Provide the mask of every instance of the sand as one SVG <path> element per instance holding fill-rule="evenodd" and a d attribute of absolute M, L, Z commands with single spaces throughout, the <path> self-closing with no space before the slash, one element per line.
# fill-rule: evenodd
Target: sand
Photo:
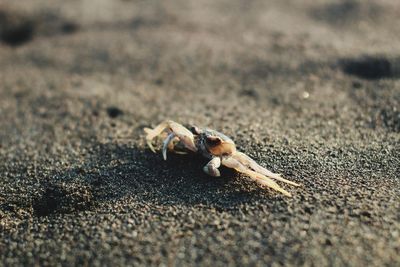
<path fill-rule="evenodd" d="M 0 266 L 68 266 L 72 265 L 113 266 L 395 266 L 400 264 L 400 86 L 400 3 L 395 0 L 373 1 L 108 1 L 8 1 L 0 2 Z M 207 161 L 195 155 L 169 155 L 167 162 L 147 148 L 143 139 L 143 127 L 155 126 L 164 119 L 171 119 L 183 124 L 214 128 L 231 137 L 240 149 L 265 167 L 301 184 L 299 188 L 281 185 L 294 195 L 291 199 L 269 189 L 262 188 L 233 171 L 223 167 L 221 178 L 209 177 L 201 171 Z"/>

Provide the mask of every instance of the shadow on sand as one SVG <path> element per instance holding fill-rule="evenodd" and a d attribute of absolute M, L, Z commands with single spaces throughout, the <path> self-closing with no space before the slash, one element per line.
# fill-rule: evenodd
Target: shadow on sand
<path fill-rule="evenodd" d="M 253 185 L 238 175 L 233 170 L 222 168 L 222 176 L 218 178 L 208 176 L 202 172 L 202 168 L 208 161 L 196 155 L 181 155 L 169 154 L 167 162 L 163 160 L 161 154 L 155 154 L 148 150 L 142 150 L 131 146 L 111 143 L 104 144 L 98 143 L 91 150 L 86 162 L 79 166 L 54 175 L 43 185 L 43 194 L 33 202 L 33 210 L 37 216 L 46 216 L 59 213 L 70 213 L 93 209 L 100 203 L 117 200 L 129 196 L 142 203 L 162 205 L 193 205 L 202 204 L 219 209 L 232 209 L 243 203 L 250 202 L 259 195 L 265 195 L 266 191 Z"/>

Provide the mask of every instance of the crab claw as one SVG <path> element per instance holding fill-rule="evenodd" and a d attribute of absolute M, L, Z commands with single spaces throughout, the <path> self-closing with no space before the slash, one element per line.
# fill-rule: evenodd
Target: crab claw
<path fill-rule="evenodd" d="M 146 134 L 146 140 L 147 144 L 152 151 L 155 152 L 155 150 L 152 144 L 152 140 L 164 132 L 170 133 L 165 140 L 163 146 L 163 158 L 166 159 L 167 157 L 166 152 L 167 154 L 167 149 L 171 141 L 176 137 L 177 137 L 182 145 L 191 151 L 196 152 L 197 148 L 195 143 L 193 133 L 191 132 L 183 126 L 175 122 L 168 120 L 170 121 L 165 121 L 161 123 L 153 129 L 143 128 Z"/>
<path fill-rule="evenodd" d="M 198 150 L 194 141 L 194 138 L 186 136 L 178 136 L 181 143 L 182 142 L 186 148 L 194 152 L 198 152 L 196 151 Z"/>

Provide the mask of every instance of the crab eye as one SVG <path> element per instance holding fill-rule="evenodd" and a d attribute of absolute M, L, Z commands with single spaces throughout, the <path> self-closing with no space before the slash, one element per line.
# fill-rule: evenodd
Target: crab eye
<path fill-rule="evenodd" d="M 202 132 L 201 131 L 198 127 L 195 126 L 191 126 L 193 127 L 190 127 L 190 130 L 193 134 L 198 135 Z"/>
<path fill-rule="evenodd" d="M 207 144 L 208 145 L 213 147 L 221 144 L 222 142 L 222 141 L 219 137 L 211 136 L 209 138 L 208 136 L 206 140 Z"/>

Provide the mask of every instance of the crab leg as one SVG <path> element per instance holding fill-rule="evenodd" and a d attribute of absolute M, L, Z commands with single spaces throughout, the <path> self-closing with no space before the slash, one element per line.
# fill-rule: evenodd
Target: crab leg
<path fill-rule="evenodd" d="M 248 156 L 245 154 L 241 152 L 237 152 L 232 156 L 244 165 L 249 167 L 258 173 L 269 177 L 276 180 L 295 186 L 300 186 L 300 185 L 296 183 L 283 178 L 280 174 L 273 173 L 265 168 L 261 166 Z"/>
<path fill-rule="evenodd" d="M 162 152 L 164 160 L 167 160 L 167 150 L 171 141 L 177 136 L 173 133 L 170 133 L 166 139 L 165 139 L 163 143 L 163 147 Z"/>
<path fill-rule="evenodd" d="M 219 157 L 215 157 L 207 163 L 203 168 L 203 171 L 209 175 L 216 177 L 219 177 L 220 175 L 220 171 L 217 169 L 220 167 L 221 163 L 221 159 Z"/>
<path fill-rule="evenodd" d="M 168 128 L 168 121 L 166 121 L 161 123 L 153 129 L 148 128 L 144 128 L 145 133 L 147 134 L 146 139 L 146 141 L 150 149 L 155 153 L 157 153 L 156 152 L 152 144 L 152 140 L 159 135 L 165 130 Z"/>
<path fill-rule="evenodd" d="M 232 168 L 233 168 L 239 172 L 243 173 L 247 175 L 252 179 L 260 184 L 268 187 L 280 192 L 286 196 L 291 197 L 291 194 L 282 188 L 275 182 L 269 178 L 264 175 L 251 170 L 236 159 L 231 157 L 230 158 L 226 158 L 222 160 L 222 164 L 227 167 Z"/>
<path fill-rule="evenodd" d="M 161 134 L 165 131 L 175 134 L 167 143 L 167 147 L 168 144 L 175 136 L 179 138 L 180 142 L 183 143 L 186 148 L 192 151 L 196 152 L 197 148 L 194 142 L 194 137 L 192 133 L 187 129 L 183 126 L 175 122 L 169 120 L 161 123 L 153 129 L 148 128 L 144 128 L 145 133 L 147 134 L 146 139 L 147 143 L 151 150 L 155 153 L 155 150 L 152 144 L 152 140 Z M 169 135 L 164 143 L 170 138 Z"/>

